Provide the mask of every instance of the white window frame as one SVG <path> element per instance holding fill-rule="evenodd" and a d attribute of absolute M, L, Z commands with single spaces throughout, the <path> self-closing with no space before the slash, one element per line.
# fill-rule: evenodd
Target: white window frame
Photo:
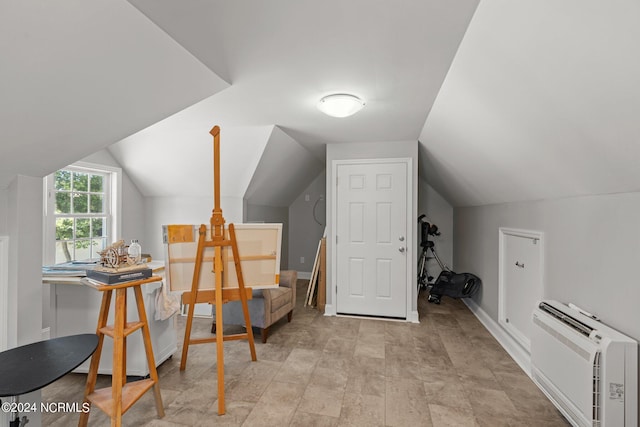
<path fill-rule="evenodd" d="M 94 172 L 102 173 L 107 175 L 107 181 L 105 184 L 109 187 L 106 206 L 108 210 L 107 216 L 109 216 L 108 225 L 108 239 L 115 242 L 116 236 L 121 236 L 121 225 L 122 221 L 121 216 L 122 210 L 121 206 L 122 194 L 122 169 L 117 167 L 80 161 L 58 170 L 70 169 L 75 170 L 85 171 L 89 173 Z M 43 259 L 46 266 L 55 263 L 55 250 L 56 246 L 55 231 L 56 222 L 55 209 L 55 203 L 54 172 L 43 179 L 44 191 L 44 211 L 43 218 L 44 222 L 43 227 L 44 236 Z M 113 242 L 107 242 L 108 245 Z"/>

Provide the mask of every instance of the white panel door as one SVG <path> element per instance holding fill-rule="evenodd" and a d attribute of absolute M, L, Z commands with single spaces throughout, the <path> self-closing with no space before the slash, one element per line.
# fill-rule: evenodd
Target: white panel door
<path fill-rule="evenodd" d="M 526 351 L 530 353 L 530 341 L 532 326 L 532 313 L 537 303 L 543 298 L 542 241 L 542 235 L 514 230 L 507 230 L 501 229 L 501 251 L 500 270 L 501 274 L 500 293 L 500 311 L 499 320 L 503 327 L 523 346 Z"/>
<path fill-rule="evenodd" d="M 372 163 L 339 164 L 336 171 L 337 179 L 336 201 L 337 205 L 336 231 L 337 289 L 337 313 L 406 318 L 407 312 L 407 194 L 408 164 L 403 162 Z"/>

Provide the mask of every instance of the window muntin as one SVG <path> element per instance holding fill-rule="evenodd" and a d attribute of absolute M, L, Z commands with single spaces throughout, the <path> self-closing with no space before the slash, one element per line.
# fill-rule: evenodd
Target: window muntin
<path fill-rule="evenodd" d="M 57 171 L 48 177 L 46 181 L 47 210 L 45 214 L 47 235 L 45 241 L 50 249 L 45 249 L 45 258 L 54 263 L 60 263 L 79 260 L 85 260 L 99 257 L 98 252 L 106 247 L 117 233 L 115 229 L 116 216 L 113 212 L 119 212 L 119 204 L 115 203 L 119 187 L 119 169 L 99 165 L 85 164 L 81 162 Z"/>

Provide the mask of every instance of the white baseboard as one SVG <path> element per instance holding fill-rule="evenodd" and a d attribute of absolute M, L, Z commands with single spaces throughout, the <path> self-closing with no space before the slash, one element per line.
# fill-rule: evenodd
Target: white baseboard
<path fill-rule="evenodd" d="M 301 279 L 310 280 L 311 278 L 311 272 L 306 272 L 298 271 L 297 274 L 298 274 L 298 278 Z"/>
<path fill-rule="evenodd" d="M 43 328 L 41 332 L 42 340 L 49 340 L 50 338 L 50 327 L 46 327 L 48 328 Z"/>
<path fill-rule="evenodd" d="M 530 355 L 492 318 L 477 304 L 472 300 L 467 298 L 462 300 L 483 325 L 529 377 L 531 377 L 531 364 Z"/>
<path fill-rule="evenodd" d="M 336 316 L 337 314 L 335 307 L 331 304 L 326 304 L 325 307 L 325 311 L 324 315 L 327 316 Z"/>
<path fill-rule="evenodd" d="M 417 311 L 410 311 L 408 316 L 407 317 L 406 321 L 408 322 L 415 323 L 419 323 L 419 316 Z"/>

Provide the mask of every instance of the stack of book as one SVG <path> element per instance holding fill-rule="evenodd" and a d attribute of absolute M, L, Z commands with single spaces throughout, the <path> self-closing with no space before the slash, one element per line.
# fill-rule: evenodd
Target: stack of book
<path fill-rule="evenodd" d="M 152 273 L 152 269 L 145 264 L 131 268 L 121 269 L 110 271 L 108 271 L 113 269 L 99 268 L 86 271 L 86 280 L 95 284 L 110 285 L 126 282 L 145 279 L 151 277 Z"/>

